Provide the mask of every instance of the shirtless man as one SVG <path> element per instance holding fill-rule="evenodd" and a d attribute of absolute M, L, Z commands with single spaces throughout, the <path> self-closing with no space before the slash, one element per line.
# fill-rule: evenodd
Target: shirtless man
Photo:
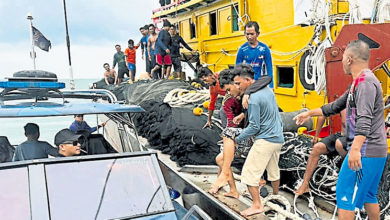
<path fill-rule="evenodd" d="M 114 69 L 110 69 L 110 67 L 108 63 L 105 63 L 103 66 L 106 71 L 104 74 L 105 81 L 106 85 L 112 84 L 116 85 L 118 81 L 118 77 L 115 70 Z"/>
<path fill-rule="evenodd" d="M 148 59 L 150 60 L 151 64 L 151 69 L 153 69 L 155 67 L 156 63 L 155 44 L 157 40 L 158 36 L 155 30 L 155 26 L 152 24 L 150 24 L 149 27 L 149 34 L 147 50 L 148 50 Z M 150 76 L 154 79 L 158 79 L 161 78 L 160 74 L 160 70 L 154 72 L 154 76 Z"/>

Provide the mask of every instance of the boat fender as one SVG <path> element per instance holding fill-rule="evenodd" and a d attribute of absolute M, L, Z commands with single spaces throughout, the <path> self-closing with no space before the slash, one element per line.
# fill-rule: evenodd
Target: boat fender
<path fill-rule="evenodd" d="M 40 70 L 22 70 L 24 71 L 19 71 L 14 73 L 13 76 L 14 77 L 35 78 L 50 78 L 57 79 L 57 75 L 51 72 Z"/>
<path fill-rule="evenodd" d="M 309 130 L 313 130 L 313 120 L 311 119 L 306 122 L 302 125 L 297 125 L 294 119 L 293 121 L 293 118 L 297 115 L 303 112 L 308 111 L 308 109 L 301 109 L 301 110 L 293 112 L 279 112 L 281 119 L 283 123 L 283 132 L 297 132 L 300 126 L 301 127 L 306 127 L 308 131 Z"/>
<path fill-rule="evenodd" d="M 204 102 L 203 103 L 203 107 L 206 109 L 208 109 L 210 104 L 210 101 L 206 101 Z"/>
<path fill-rule="evenodd" d="M 202 115 L 203 111 L 203 109 L 198 107 L 197 107 L 193 109 L 193 114 L 197 116 L 198 116 Z"/>
<path fill-rule="evenodd" d="M 304 213 L 302 217 L 303 219 L 308 220 L 312 220 L 311 216 L 307 213 Z"/>

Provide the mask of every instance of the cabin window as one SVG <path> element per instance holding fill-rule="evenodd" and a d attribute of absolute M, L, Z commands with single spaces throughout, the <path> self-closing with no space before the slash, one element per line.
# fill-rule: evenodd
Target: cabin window
<path fill-rule="evenodd" d="M 293 88 L 294 86 L 294 68 L 292 67 L 277 67 L 277 71 L 278 87 L 287 88 Z"/>
<path fill-rule="evenodd" d="M 191 39 L 197 38 L 196 37 L 196 32 L 195 23 L 190 19 L 189 18 L 190 28 L 190 33 Z"/>
<path fill-rule="evenodd" d="M 216 35 L 217 33 L 217 16 L 216 12 L 212 12 L 211 14 L 210 12 L 210 35 Z"/>
<path fill-rule="evenodd" d="M 233 9 L 232 16 L 232 22 L 233 28 L 232 26 L 233 31 L 238 31 L 239 29 L 238 21 L 239 11 L 238 5 L 236 5 L 238 4 L 234 5 L 232 9 Z"/>

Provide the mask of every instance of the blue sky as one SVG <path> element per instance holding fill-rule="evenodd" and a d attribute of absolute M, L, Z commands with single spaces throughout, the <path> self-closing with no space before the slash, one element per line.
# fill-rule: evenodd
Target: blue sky
<path fill-rule="evenodd" d="M 104 70 L 102 66 L 104 62 L 112 63 L 112 57 L 115 52 L 114 45 L 118 43 L 122 45 L 123 50 L 127 45 L 127 40 L 131 38 L 137 42 L 140 38 L 139 27 L 151 23 L 152 10 L 159 7 L 158 0 L 66 0 L 69 30 L 71 41 L 72 66 L 75 78 L 100 78 L 103 74 Z M 32 62 L 29 56 L 30 44 L 29 22 L 26 18 L 30 11 L 34 17 L 33 24 L 52 42 L 52 50 L 48 53 L 37 48 L 37 68 L 54 72 L 61 78 L 68 78 L 68 72 L 63 5 L 63 0 L 0 0 L 0 12 L 2 19 L 0 19 L 0 64 L 3 68 L 0 72 L 0 77 L 9 77 L 14 72 L 24 69 L 32 69 Z M 144 69 L 144 63 L 139 49 L 137 56 L 137 72 L 141 73 Z"/>

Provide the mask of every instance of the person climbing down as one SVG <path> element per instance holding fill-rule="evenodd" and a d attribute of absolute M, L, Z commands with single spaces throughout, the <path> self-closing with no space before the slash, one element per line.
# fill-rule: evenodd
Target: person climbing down
<path fill-rule="evenodd" d="M 235 75 L 229 70 L 222 70 L 219 75 L 218 80 L 222 89 L 226 89 L 227 93 L 223 101 L 223 110 L 227 118 L 227 125 L 221 135 L 223 138 L 223 151 L 216 157 L 216 161 L 219 167 L 218 177 L 209 190 L 209 193 L 213 194 L 217 193 L 220 188 L 228 183 L 230 187 L 230 192 L 223 194 L 228 197 L 238 198 L 239 194 L 236 188 L 230 167 L 234 158 L 246 158 L 247 155 L 250 149 L 253 144 L 253 140 L 250 138 L 244 140 L 235 146 L 234 139 L 237 136 L 241 134 L 244 123 L 239 124 L 239 125 L 233 122 L 233 118 L 243 113 L 241 103 L 239 100 L 242 92 L 239 88 L 234 85 L 234 79 Z M 267 86 L 271 81 L 270 77 L 266 76 L 257 81 L 247 89 L 247 93 L 250 94 L 255 92 Z M 259 184 L 264 185 L 264 181 Z"/>
<path fill-rule="evenodd" d="M 320 155 L 325 154 L 332 154 L 336 152 L 344 158 L 347 153 L 347 146 L 345 134 L 345 119 L 346 113 L 344 109 L 340 114 L 342 121 L 342 132 L 340 133 L 332 134 L 324 138 L 318 142 L 318 137 L 321 129 L 326 119 L 326 116 L 319 116 L 317 122 L 316 134 L 313 140 L 314 145 L 309 157 L 306 168 L 303 181 L 299 188 L 293 192 L 297 195 L 301 195 L 305 193 L 310 191 L 309 186 L 309 182 L 315 169 L 316 169 Z"/>

